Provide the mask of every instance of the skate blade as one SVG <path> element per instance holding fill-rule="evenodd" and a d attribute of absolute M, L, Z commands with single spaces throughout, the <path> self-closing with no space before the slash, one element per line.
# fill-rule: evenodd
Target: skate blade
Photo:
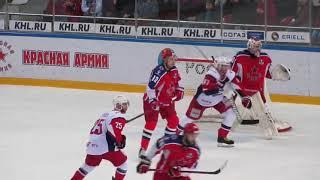
<path fill-rule="evenodd" d="M 217 146 L 220 147 L 229 148 L 234 147 L 234 144 L 228 144 L 222 143 L 218 143 Z"/>

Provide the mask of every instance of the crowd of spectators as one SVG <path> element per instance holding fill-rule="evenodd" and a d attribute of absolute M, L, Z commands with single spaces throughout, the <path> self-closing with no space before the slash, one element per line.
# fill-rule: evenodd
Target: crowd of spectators
<path fill-rule="evenodd" d="M 137 18 L 151 19 L 174 20 L 191 21 L 220 22 L 221 20 L 225 23 L 246 24 L 252 24 L 263 25 L 266 23 L 269 25 L 294 26 L 309 27 L 309 0 L 135 0 L 55 0 L 55 14 L 65 15 L 107 17 L 112 17 L 135 18 L 135 14 Z M 45 13 L 53 14 L 53 0 L 49 0 Z M 313 13 L 318 12 L 319 0 L 311 0 L 313 5 Z M 178 18 L 178 1 L 180 4 L 180 12 Z"/>
<path fill-rule="evenodd" d="M 134 16 L 135 5 L 135 1 L 129 0 L 49 0 L 46 9 L 43 11 L 48 14 L 53 14 L 53 8 L 56 15 L 63 15 L 84 16 L 107 17 L 114 17 L 133 18 Z M 55 3 L 54 8 L 53 6 L 54 1 Z M 72 21 L 76 19 L 71 19 Z"/>
<path fill-rule="evenodd" d="M 80 16 L 110 17 L 125 18 L 159 19 L 164 20 L 176 20 L 192 22 L 210 22 L 219 24 L 220 22 L 234 24 L 251 24 L 264 26 L 264 24 L 278 26 L 288 26 L 309 27 L 310 25 L 315 28 L 320 28 L 320 0 L 44 0 L 46 7 L 43 12 L 47 14 L 66 15 L 71 15 L 77 17 L 65 17 L 65 21 L 80 21 Z M 314 29 L 311 34 L 313 39 L 318 42 L 320 41 L 320 30 Z M 111 22 L 118 23 L 119 19 Z M 310 9 L 313 17 L 310 18 Z M 149 25 L 147 20 L 144 25 Z M 309 19 L 313 20 L 309 23 Z M 310 3 L 312 7 L 310 8 Z"/>

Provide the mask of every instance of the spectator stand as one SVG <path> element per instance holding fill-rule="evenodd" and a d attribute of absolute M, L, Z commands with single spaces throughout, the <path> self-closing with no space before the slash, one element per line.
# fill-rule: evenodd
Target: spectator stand
<path fill-rule="evenodd" d="M 319 45 L 320 38 L 319 11 L 320 4 L 319 0 L 6 0 L 7 5 L 0 1 L 0 27 L 2 27 L 1 22 L 7 27 L 15 21 L 29 21 L 34 25 L 37 23 L 46 22 L 51 23 L 52 29 L 50 32 L 65 32 L 56 27 L 63 22 L 73 24 L 78 27 L 82 22 L 85 26 L 90 26 L 90 33 L 112 36 L 123 36 L 123 34 L 109 32 L 112 24 L 117 28 L 125 28 L 134 29 L 129 34 L 137 38 L 184 39 L 206 41 L 237 42 L 246 41 L 249 36 L 260 36 L 267 43 L 272 43 L 308 46 L 315 45 Z M 77 33 L 81 30 L 76 31 L 66 31 L 70 33 Z M 32 32 L 32 28 L 27 30 Z M 4 23 L 1 19 L 5 19 Z M 177 34 L 172 35 L 172 32 Z"/>

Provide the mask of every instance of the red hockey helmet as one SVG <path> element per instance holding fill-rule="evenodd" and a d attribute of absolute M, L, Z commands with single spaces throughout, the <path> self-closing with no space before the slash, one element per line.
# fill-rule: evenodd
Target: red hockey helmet
<path fill-rule="evenodd" d="M 194 123 L 190 123 L 186 124 L 186 125 L 184 129 L 184 134 L 191 133 L 198 134 L 199 132 L 199 127 Z"/>
<path fill-rule="evenodd" d="M 162 55 L 162 59 L 164 60 L 168 57 L 174 57 L 175 55 L 174 51 L 173 50 L 169 48 L 164 48 L 166 49 L 163 49 L 161 53 Z"/>

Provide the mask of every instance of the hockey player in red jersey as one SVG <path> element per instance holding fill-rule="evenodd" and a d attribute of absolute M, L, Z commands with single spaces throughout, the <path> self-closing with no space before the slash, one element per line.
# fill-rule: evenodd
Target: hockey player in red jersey
<path fill-rule="evenodd" d="M 142 174 L 148 172 L 151 164 L 151 160 L 158 154 L 161 154 L 161 157 L 156 167 L 156 170 L 154 174 L 153 180 L 190 180 L 189 176 L 180 172 L 181 170 L 192 169 L 196 168 L 200 154 L 200 149 L 196 142 L 197 137 L 199 133 L 199 129 L 197 125 L 193 123 L 190 123 L 185 126 L 183 135 L 175 135 L 165 136 L 161 138 L 153 145 L 145 156 L 141 156 L 141 160 L 137 167 L 137 172 Z"/>
<path fill-rule="evenodd" d="M 259 92 L 262 100 L 265 106 L 265 110 L 271 115 L 271 113 L 267 107 L 267 103 L 266 92 L 265 84 L 266 78 L 274 80 L 286 81 L 290 79 L 290 70 L 282 64 L 278 64 L 270 70 L 271 65 L 272 61 L 268 54 L 261 51 L 262 46 L 262 42 L 258 39 L 253 37 L 249 39 L 247 45 L 247 49 L 239 52 L 234 56 L 234 60 L 232 65 L 232 69 L 235 73 L 240 82 L 237 84 L 242 87 L 237 87 L 236 89 L 239 95 L 244 99 L 249 99 L 258 92 Z M 274 121 L 274 125 L 276 129 L 280 132 L 291 130 L 291 126 L 286 122 L 280 121 L 279 119 L 269 118 L 269 121 Z M 243 106 L 249 109 L 253 106 L 251 102 Z M 258 118 L 256 117 L 250 117 L 253 118 Z"/>
<path fill-rule="evenodd" d="M 235 77 L 235 73 L 231 69 L 231 58 L 223 57 L 216 57 L 212 66 L 211 66 L 206 74 L 202 83 L 198 88 L 196 94 L 193 98 L 185 115 L 181 120 L 178 127 L 179 131 L 182 131 L 185 125 L 193 121 L 201 118 L 203 113 L 205 109 L 210 108 L 214 108 L 220 113 L 224 115 L 224 119 L 218 131 L 218 136 L 217 140 L 218 142 L 218 146 L 225 147 L 233 147 L 234 141 L 227 138 L 227 136 L 236 118 L 236 116 L 232 108 L 232 104 L 225 98 L 223 93 L 225 84 L 229 82 L 238 83 L 238 81 Z M 248 104 L 251 99 L 243 99 L 243 104 Z"/>
<path fill-rule="evenodd" d="M 240 90 L 238 87 L 238 93 L 243 97 L 249 97 L 253 95 L 258 91 L 260 92 L 263 101 L 266 102 L 266 97 L 265 99 L 264 93 L 265 77 L 270 79 L 272 78 L 270 68 L 272 61 L 266 52 L 261 52 L 262 42 L 256 38 L 250 38 L 247 44 L 247 49 L 239 52 L 235 55 L 234 60 L 232 65 L 232 69 L 236 74 L 240 81 L 241 86 L 244 87 Z M 250 107 L 251 105 L 247 106 Z"/>
<path fill-rule="evenodd" d="M 87 153 L 84 164 L 76 171 L 71 180 L 82 180 L 89 173 L 93 170 L 100 164 L 103 159 L 109 161 L 117 168 L 114 177 L 111 178 L 114 180 L 121 180 L 125 177 L 127 169 L 127 156 L 120 150 L 125 147 L 126 143 L 126 136 L 121 133 L 126 123 L 126 120 L 124 116 L 127 110 L 129 105 L 129 101 L 123 96 L 116 96 L 113 101 L 114 106 L 114 110 L 108 113 L 104 113 L 96 122 L 94 126 L 90 132 L 90 137 L 88 142 L 86 151 Z"/>
<path fill-rule="evenodd" d="M 180 77 L 178 70 L 175 66 L 175 62 L 177 58 L 173 50 L 169 48 L 165 48 L 160 53 L 162 60 L 162 62 L 152 70 L 146 92 L 143 97 L 143 105 L 145 120 L 145 124 L 141 140 L 141 145 L 140 147 L 139 156 L 143 154 L 147 149 L 153 132 L 156 126 L 158 119 L 160 113 L 161 117 L 167 121 L 167 125 L 165 131 L 165 135 L 175 134 L 177 126 L 179 121 L 175 108 L 175 101 L 178 101 L 182 99 L 184 94 L 184 88 L 179 85 Z"/>

